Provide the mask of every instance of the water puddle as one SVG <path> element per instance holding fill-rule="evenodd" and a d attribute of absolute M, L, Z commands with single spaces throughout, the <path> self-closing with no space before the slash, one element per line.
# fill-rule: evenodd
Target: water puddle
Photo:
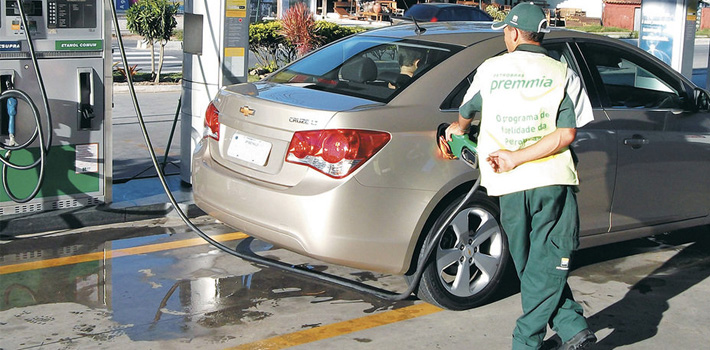
<path fill-rule="evenodd" d="M 112 234 L 105 235 L 112 240 L 98 240 L 95 234 L 35 239 L 29 244 L 0 245 L 0 267 L 31 262 L 65 260 L 71 262 L 63 265 L 0 274 L 0 314 L 7 309 L 14 314 L 25 308 L 41 305 L 72 303 L 83 305 L 93 310 L 105 310 L 108 319 L 121 326 L 121 333 L 136 341 L 141 340 L 148 341 L 192 336 L 200 328 L 212 328 L 256 322 L 274 316 L 273 310 L 286 300 L 312 304 L 362 304 L 361 311 L 365 314 L 412 305 L 413 301 L 389 302 L 344 288 L 325 285 L 303 277 L 272 269 L 262 270 L 235 257 L 228 256 L 207 245 L 202 245 L 110 258 L 110 251 L 160 244 L 195 237 L 188 233 L 172 234 L 134 234 L 117 238 Z M 377 282 L 382 276 L 369 272 L 353 272 L 349 277 L 358 281 Z M 94 333 L 95 324 L 85 323 L 75 334 L 98 336 Z M 271 246 L 255 242 L 254 250 L 266 252 Z M 75 263 L 70 261 L 76 256 L 88 256 L 92 259 Z M 323 271 L 330 267 L 323 265 L 313 265 L 308 268 Z M 319 327 L 319 324 L 303 324 L 303 328 Z"/>

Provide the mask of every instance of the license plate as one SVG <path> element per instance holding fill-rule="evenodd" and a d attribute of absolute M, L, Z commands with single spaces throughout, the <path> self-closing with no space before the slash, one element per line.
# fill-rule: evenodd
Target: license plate
<path fill-rule="evenodd" d="M 266 164 L 272 145 L 271 143 L 244 135 L 236 133 L 233 137 L 228 148 L 227 153 L 230 156 L 244 161 L 262 166 Z"/>

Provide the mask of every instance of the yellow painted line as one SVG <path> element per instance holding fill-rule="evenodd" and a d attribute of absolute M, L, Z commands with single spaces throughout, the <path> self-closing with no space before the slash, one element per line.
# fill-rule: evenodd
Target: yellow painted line
<path fill-rule="evenodd" d="M 348 334 L 363 330 L 407 320 L 431 314 L 442 311 L 442 309 L 427 303 L 422 303 L 394 310 L 336 323 L 300 331 L 250 343 L 231 348 L 228 350 L 277 350 L 304 344 Z"/>
<path fill-rule="evenodd" d="M 61 266 L 99 260 L 116 258 L 126 256 L 142 254 L 207 244 L 207 242 L 201 238 L 194 238 L 184 240 L 133 247 L 85 254 L 23 263 L 4 266 L 0 266 L 0 275 L 31 270 Z M 221 242 L 248 238 L 246 234 L 238 232 L 219 235 L 212 237 L 215 241 Z"/>

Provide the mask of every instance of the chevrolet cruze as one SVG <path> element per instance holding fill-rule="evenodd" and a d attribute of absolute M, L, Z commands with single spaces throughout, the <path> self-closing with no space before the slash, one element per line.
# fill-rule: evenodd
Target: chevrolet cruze
<path fill-rule="evenodd" d="M 433 252 L 420 281 L 411 279 L 424 239 L 434 232 L 471 187 L 478 174 L 462 162 L 442 158 L 434 138 L 438 124 L 456 120 L 457 111 L 479 65 L 486 59 L 506 52 L 501 32 L 491 30 L 488 22 L 438 22 L 400 25 L 361 33 L 325 46 L 257 82 L 224 87 L 206 110 L 204 137 L 194 152 L 193 189 L 196 203 L 208 214 L 258 239 L 323 261 L 379 272 L 404 275 L 409 283 L 418 283 L 418 297 L 447 309 L 469 309 L 493 297 L 508 265 L 507 239 L 499 224 L 497 200 L 481 188 L 457 214 Z M 567 30 L 552 30 L 543 41 L 550 55 L 566 63 L 580 75 L 594 108 L 594 121 L 579 129 L 572 147 L 578 160 L 581 244 L 587 247 L 710 223 L 710 117 L 707 92 L 644 51 L 615 39 Z M 398 58 L 405 52 L 417 52 L 419 61 L 413 75 L 404 74 Z"/>

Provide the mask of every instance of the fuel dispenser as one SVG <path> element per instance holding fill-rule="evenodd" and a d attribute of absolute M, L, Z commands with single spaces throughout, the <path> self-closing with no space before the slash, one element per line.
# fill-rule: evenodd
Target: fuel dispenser
<path fill-rule="evenodd" d="M 0 106 L 0 156 L 19 168 L 4 167 L 2 177 L 3 186 L 0 190 L 0 216 L 21 213 L 93 205 L 111 201 L 111 113 L 112 99 L 111 32 L 110 9 L 104 6 L 104 0 L 21 0 L 22 8 L 18 6 L 18 0 L 0 0 L 0 92 L 3 97 Z M 26 169 L 32 163 L 43 163 L 39 166 Z M 12 144 L 27 145 L 16 150 Z"/>
<path fill-rule="evenodd" d="M 181 158 L 180 175 L 183 182 L 190 183 L 192 171 L 192 154 L 201 139 L 204 128 L 204 114 L 209 103 L 216 95 L 220 88 L 226 85 L 247 82 L 248 73 L 249 33 L 249 15 L 251 6 L 248 0 L 225 0 L 219 1 L 185 0 L 183 70 L 181 105 Z"/>

